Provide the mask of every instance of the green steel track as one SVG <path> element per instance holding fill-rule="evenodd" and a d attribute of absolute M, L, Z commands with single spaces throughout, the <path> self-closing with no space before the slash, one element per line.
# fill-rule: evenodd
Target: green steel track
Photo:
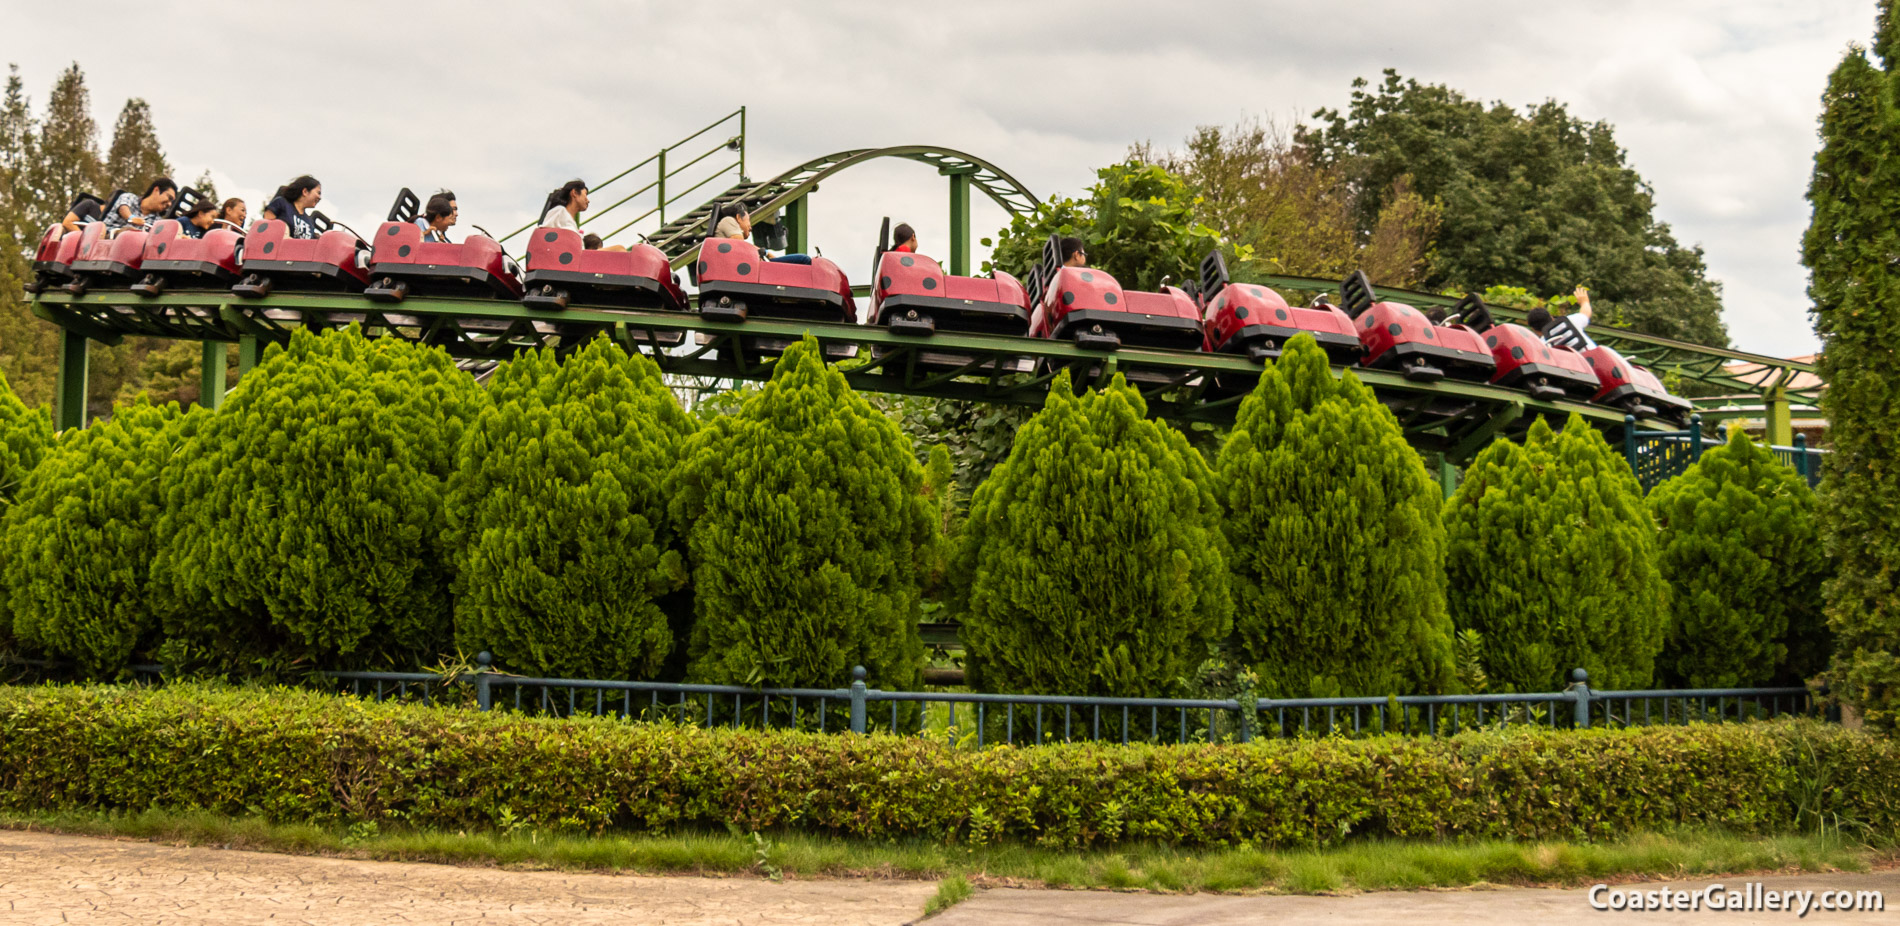
<path fill-rule="evenodd" d="M 240 342 L 245 366 L 255 361 L 260 346 L 284 342 L 299 328 L 318 330 L 360 324 L 368 334 L 435 344 L 457 358 L 500 360 L 534 347 L 572 345 L 604 332 L 630 350 L 644 353 L 670 374 L 738 380 L 766 380 L 777 348 L 806 334 L 816 336 L 858 390 L 1017 405 L 1040 405 L 1058 371 L 1069 368 L 1075 388 L 1099 385 L 1119 371 L 1146 396 L 1152 415 L 1179 421 L 1229 422 L 1241 398 L 1257 378 L 1262 366 L 1241 356 L 1147 349 L 1088 351 L 1066 342 L 1020 337 L 943 333 L 921 338 L 854 324 L 757 318 L 741 323 L 708 321 L 694 313 L 582 308 L 550 312 L 500 300 L 413 297 L 399 304 L 376 303 L 355 295 L 276 294 L 259 301 L 220 292 L 176 293 L 144 298 L 127 292 L 95 292 L 85 296 L 45 293 L 34 301 L 34 313 L 62 327 L 70 344 L 94 340 L 113 344 L 128 335 L 193 339 L 215 344 Z M 1499 435 L 1518 435 L 1540 416 L 1560 420 L 1578 413 L 1617 440 L 1625 424 L 1624 412 L 1584 403 L 1538 401 L 1512 389 L 1467 382 L 1418 383 L 1388 371 L 1355 369 L 1395 413 L 1413 445 L 1460 463 Z M 1668 428 L 1664 422 L 1644 420 L 1640 427 Z"/>

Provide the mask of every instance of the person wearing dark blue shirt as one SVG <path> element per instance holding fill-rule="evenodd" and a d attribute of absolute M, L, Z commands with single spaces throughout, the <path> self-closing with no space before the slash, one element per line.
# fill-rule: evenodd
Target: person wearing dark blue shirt
<path fill-rule="evenodd" d="M 216 225 L 218 220 L 218 205 L 209 201 L 201 200 L 193 204 L 186 213 L 177 217 L 181 227 L 181 235 L 192 238 L 202 238 L 206 232 Z"/>
<path fill-rule="evenodd" d="M 321 200 L 321 184 L 313 177 L 303 174 L 280 188 L 265 210 L 265 218 L 286 222 L 292 238 L 313 239 L 318 237 L 319 231 L 315 221 L 307 214 L 308 210 L 315 207 Z"/>
<path fill-rule="evenodd" d="M 446 190 L 440 190 L 429 199 L 422 212 L 414 220 L 423 230 L 423 241 L 435 243 L 451 243 L 447 233 L 448 228 L 455 225 L 459 216 L 459 209 L 453 192 Z"/>

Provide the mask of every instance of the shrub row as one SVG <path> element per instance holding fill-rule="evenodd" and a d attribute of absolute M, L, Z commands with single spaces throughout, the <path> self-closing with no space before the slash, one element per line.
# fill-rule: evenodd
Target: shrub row
<path fill-rule="evenodd" d="M 18 810 L 202 809 L 293 822 L 379 821 L 431 827 L 491 826 L 506 821 L 588 830 L 728 824 L 751 830 L 782 828 L 866 838 L 921 837 L 978 842 L 1006 838 L 1064 848 L 1139 839 L 1187 845 L 1315 846 L 1358 836 L 1457 838 L 1596 838 L 1681 824 L 1766 834 L 1827 825 L 1890 833 L 1900 824 L 1900 743 L 1810 722 L 1563 732 L 1468 733 L 1447 739 L 1265 741 L 1248 745 L 1130 746 L 1090 744 L 968 750 L 913 738 L 685 728 L 588 718 L 567 720 L 373 703 L 306 692 L 178 685 L 164 688 L 0 688 L 0 806 Z"/>

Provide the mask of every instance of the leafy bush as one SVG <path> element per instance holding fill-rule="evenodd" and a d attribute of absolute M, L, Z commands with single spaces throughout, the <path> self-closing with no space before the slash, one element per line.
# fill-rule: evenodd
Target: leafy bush
<path fill-rule="evenodd" d="M 1268 367 L 1238 410 L 1235 425 L 1216 462 L 1236 605 L 1235 648 L 1262 678 L 1261 695 L 1277 697 L 1350 696 L 1445 691 L 1453 684 L 1452 629 L 1446 610 L 1441 491 L 1407 442 L 1393 414 L 1349 371 L 1336 382 L 1325 355 L 1309 335 L 1292 338 L 1278 362 Z"/>
<path fill-rule="evenodd" d="M 155 532 L 161 509 L 160 473 L 170 457 L 208 415 L 199 411 L 183 416 L 175 402 L 155 407 L 142 396 L 132 404 L 118 407 L 108 420 L 66 434 L 27 479 L 16 502 L 0 523 L 0 544 L 9 550 L 0 584 L 6 590 L 17 636 L 50 654 L 73 659 L 88 674 L 107 677 L 121 671 L 152 644 L 160 623 L 159 610 L 169 596 L 155 594 L 150 585 L 150 562 L 157 551 Z"/>
<path fill-rule="evenodd" d="M 1218 231 L 1196 220 L 1198 197 L 1185 180 L 1163 167 L 1130 160 L 1097 170 L 1098 181 L 1081 200 L 1053 196 L 1026 215 L 1018 214 L 996 236 L 993 253 L 984 270 L 1001 269 L 1024 279 L 1052 233 L 1083 238 L 1090 265 L 1111 274 L 1125 289 L 1156 291 L 1167 276 L 1177 283 L 1197 278 L 1200 259 L 1223 242 Z M 1251 250 L 1243 247 L 1238 257 L 1250 257 Z"/>
<path fill-rule="evenodd" d="M 689 677 L 697 681 L 791 687 L 836 687 L 849 682 L 853 665 L 864 665 L 873 685 L 913 690 L 921 678 L 922 647 L 915 621 L 920 573 L 926 562 L 938 515 L 924 491 L 924 474 L 900 428 L 851 390 L 842 373 L 825 367 L 817 340 L 807 337 L 780 356 L 769 384 L 745 398 L 738 414 L 721 417 L 693 436 L 670 484 L 672 517 L 689 540 L 697 621 L 692 632 Z"/>
<path fill-rule="evenodd" d="M 1648 688 L 1669 617 L 1668 588 L 1657 567 L 1657 528 L 1643 504 L 1641 488 L 1627 464 L 1588 424 L 1574 414 L 1560 434 L 1538 419 L 1522 446 L 1500 439 L 1476 457 L 1446 509 L 1448 596 L 1454 626 L 1483 635 L 1482 670 L 1496 690 L 1549 691 L 1566 683 L 1573 668 L 1587 669 L 1593 687 L 1608 689 Z"/>
<path fill-rule="evenodd" d="M 456 558 L 456 639 L 466 653 L 490 650 L 503 668 L 542 676 L 655 679 L 676 641 L 660 601 L 687 581 L 680 540 L 667 516 L 664 483 L 695 427 L 664 383 L 657 365 L 645 357 L 631 356 L 606 338 L 599 338 L 559 363 L 550 349 L 524 354 L 502 367 L 488 388 L 491 398 L 460 443 L 448 497 L 449 548 Z"/>
<path fill-rule="evenodd" d="M 1108 388 L 1077 399 L 1065 370 L 1052 383 L 1044 409 L 1020 429 L 1008 458 L 977 491 L 964 527 L 954 580 L 970 683 L 983 690 L 1088 695 L 1163 696 L 1177 690 L 1211 643 L 1229 633 L 1232 610 L 1212 472 L 1179 432 L 1145 417 L 1146 402 L 1117 376 Z"/>
<path fill-rule="evenodd" d="M 1571 731 L 1524 729 L 1434 739 L 1264 740 L 1248 745 L 1132 746 L 1089 744 L 960 750 L 933 739 L 687 728 L 592 718 L 554 719 L 388 704 L 295 691 L 233 690 L 181 685 L 159 689 L 0 688 L 0 807 L 13 810 L 193 808 L 286 821 L 398 823 L 441 828 L 519 826 L 585 829 L 728 825 L 753 832 L 782 828 L 876 839 L 911 837 L 976 842 L 1015 838 L 1061 848 L 1147 839 L 1177 845 L 1315 846 L 1361 837 L 1592 839 L 1689 824 L 1763 834 L 1827 824 L 1889 834 L 1900 824 L 1900 742 L 1806 721 Z"/>
<path fill-rule="evenodd" d="M 1896 126 L 1896 89 L 1900 80 L 1900 22 L 1891 3 L 1880 3 L 1873 63 L 1864 48 L 1852 47 L 1831 76 L 1822 100 L 1821 141 L 1808 194 L 1813 216 L 1803 244 L 1803 262 L 1810 270 L 1814 325 L 1823 345 L 1817 368 L 1827 384 L 1820 406 L 1830 424 L 1820 497 L 1824 549 L 1838 567 L 1826 590 L 1827 617 L 1837 638 L 1827 678 L 1832 691 L 1863 712 L 1866 722 L 1889 731 L 1900 729 L 1900 564 L 1900 442 L 1900 408 L 1895 405 L 1895 384 L 1900 382 L 1900 357 L 1892 348 L 1900 322 L 1900 280 L 1889 257 L 1900 247 L 1893 206 L 1900 193 L 1900 126 Z"/>
<path fill-rule="evenodd" d="M 1826 661 L 1826 630 L 1821 611 L 1821 588 L 1827 568 L 1814 521 L 1815 498 L 1804 478 L 1737 427 L 1724 446 L 1708 450 L 1689 470 L 1653 489 L 1646 502 L 1660 529 L 1660 569 L 1672 588 L 1672 622 L 1659 662 L 1664 683 L 1676 687 L 1738 687 L 1762 685 L 1778 677 L 1797 684 L 1821 669 Z"/>
<path fill-rule="evenodd" d="M 419 658 L 437 655 L 450 636 L 449 563 L 442 549 L 444 487 L 464 425 L 479 410 L 480 390 L 442 351 L 390 339 L 366 340 L 353 326 L 350 330 L 294 333 L 287 350 L 275 346 L 176 456 L 163 475 L 166 491 L 154 577 L 178 596 L 177 619 L 165 621 L 167 665 L 253 669 L 300 657 L 332 667 L 388 664 L 412 669 Z"/>

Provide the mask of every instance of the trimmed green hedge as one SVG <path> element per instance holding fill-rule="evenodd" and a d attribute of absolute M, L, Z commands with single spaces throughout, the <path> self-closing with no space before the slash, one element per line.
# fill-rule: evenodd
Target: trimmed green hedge
<path fill-rule="evenodd" d="M 1066 847 L 1142 838 L 1191 845 L 1312 846 L 1363 834 L 1408 837 L 1593 838 L 1676 825 L 1714 825 L 1742 832 L 1786 831 L 1818 811 L 1831 821 L 1890 833 L 1900 826 L 1900 742 L 1807 722 L 1566 732 L 1528 730 L 1431 739 L 1268 741 L 1245 746 L 1052 746 L 963 750 L 919 739 L 681 728 L 591 718 L 563 720 L 361 701 L 306 692 L 178 686 L 156 691 L 122 688 L 0 688 L 0 807 L 22 810 L 169 808 L 260 815 L 278 821 L 380 820 L 436 827 L 492 826 L 506 819 L 540 826 L 603 829 L 727 823 L 754 830 L 784 827 L 870 838 L 920 836 L 977 842 L 1006 837 Z"/>

